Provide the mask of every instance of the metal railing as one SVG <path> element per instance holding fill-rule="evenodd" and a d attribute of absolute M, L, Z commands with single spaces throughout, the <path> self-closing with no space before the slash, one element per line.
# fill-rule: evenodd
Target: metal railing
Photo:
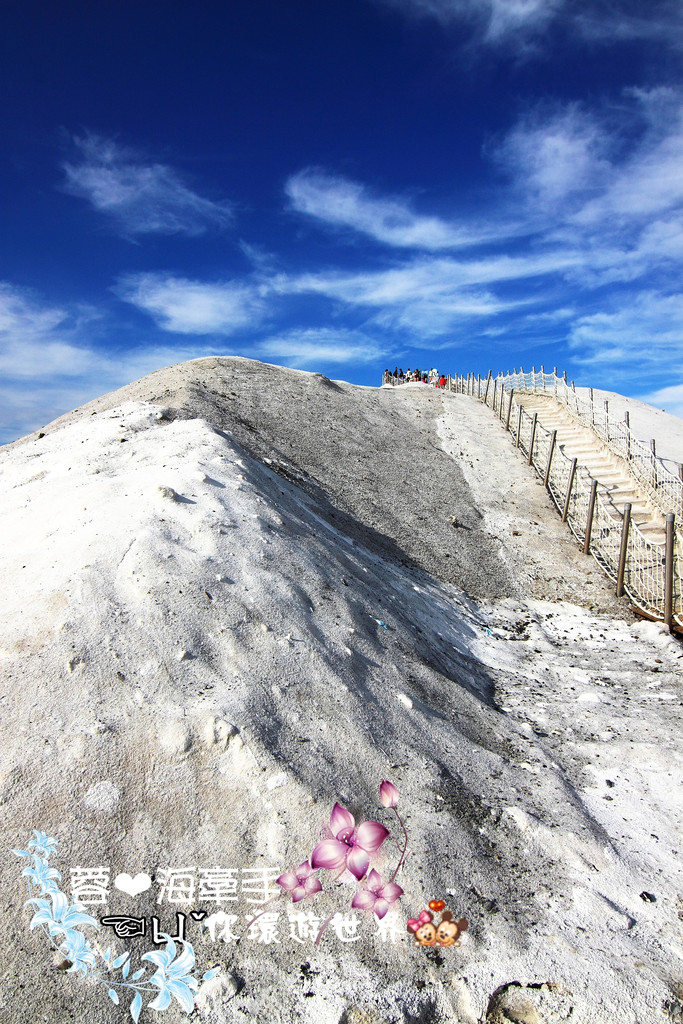
<path fill-rule="evenodd" d="M 479 398 L 496 414 L 528 462 L 543 479 L 554 503 L 586 553 L 590 553 L 615 583 L 617 596 L 627 593 L 636 609 L 649 618 L 664 622 L 668 628 L 683 631 L 683 588 L 681 576 L 683 539 L 675 527 L 676 513 L 682 510 L 681 480 L 673 475 L 649 447 L 633 436 L 627 422 L 620 431 L 605 410 L 604 419 L 597 416 L 592 402 L 585 402 L 563 378 L 553 374 L 520 372 L 483 378 L 472 375 L 448 377 L 448 390 Z M 529 414 L 520 398 L 526 393 L 548 393 L 563 403 L 576 420 L 593 428 L 600 441 L 625 460 L 628 469 L 650 498 L 658 497 L 657 504 L 665 513 L 665 541 L 660 543 L 647 538 L 631 518 L 631 505 L 627 503 L 622 514 L 607 498 L 607 492 L 576 459 L 571 459 L 556 442 L 556 432 L 548 430 L 539 422 L 537 413 Z M 631 458 L 625 458 L 623 451 L 631 451 Z"/>

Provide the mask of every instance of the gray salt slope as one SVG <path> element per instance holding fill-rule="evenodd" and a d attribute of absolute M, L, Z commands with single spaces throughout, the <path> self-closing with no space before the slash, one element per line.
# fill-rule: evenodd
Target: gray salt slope
<path fill-rule="evenodd" d="M 350 1020 L 353 1005 L 387 1021 L 424 1011 L 436 1020 L 483 1013 L 493 990 L 509 981 L 554 982 L 572 992 L 532 990 L 537 1003 L 571 1005 L 588 1020 L 660 1020 L 678 976 L 676 840 L 680 809 L 669 789 L 679 762 L 680 694 L 676 646 L 652 625 L 599 617 L 582 608 L 511 597 L 474 603 L 430 577 L 325 496 L 324 487 L 287 480 L 200 421 L 159 419 L 159 407 L 131 406 L 83 417 L 4 453 L 3 566 L 5 700 L 3 774 L 7 847 L 23 844 L 31 827 L 47 828 L 62 838 L 62 864 L 111 862 L 115 871 L 164 868 L 172 855 L 178 863 L 299 863 L 337 797 L 365 817 L 377 814 L 376 781 L 389 775 L 399 784 L 413 842 L 404 880 L 411 914 L 436 893 L 452 892 L 452 906 L 472 919 L 470 943 L 440 966 L 406 944 L 393 950 L 367 938 L 351 953 L 331 940 L 318 950 L 238 948 L 197 945 L 199 956 L 220 959 L 247 984 L 205 1020 L 239 1020 L 241 1010 L 264 1016 L 272 987 L 279 994 L 282 1020 Z M 459 448 L 458 510 L 492 505 L 498 537 L 484 518 L 480 533 L 509 579 L 521 556 L 499 520 L 549 532 L 558 527 L 546 500 L 521 465 L 513 499 L 510 451 L 496 426 L 454 396 L 440 396 L 431 418 L 419 407 L 430 441 L 486 447 L 485 471 L 469 447 Z M 17 988 L 20 973 L 38 985 L 46 1020 L 120 1020 L 120 1012 L 73 977 L 51 976 L 43 939 L 29 937 L 20 913 L 4 921 L 8 954 L 1 996 L 9 1020 L 23 1020 L 36 1004 Z M 358 411 L 347 432 L 377 443 L 362 415 L 366 389 L 349 389 Z M 324 395 L 328 385 L 314 376 L 279 370 L 278 391 L 302 383 Z M 532 592 L 555 586 L 558 565 L 543 568 L 543 550 L 528 584 Z M 283 413 L 279 439 L 290 442 L 289 477 L 307 473 Z M 14 858 L 3 859 L 3 891 L 21 900 Z M 569 586 L 581 570 L 558 537 Z M 382 507 L 358 471 L 359 503 Z M 329 423 L 329 405 L 309 398 L 313 421 Z M 598 578 L 590 584 L 592 604 L 611 601 Z M 169 385 L 205 366 L 192 364 L 172 370 Z M 309 960 L 319 974 L 303 977 L 299 965 Z M 657 904 L 643 904 L 642 890 L 656 890 Z M 463 530 L 449 525 L 453 552 Z M 251 365 L 249 383 L 262 371 Z"/>

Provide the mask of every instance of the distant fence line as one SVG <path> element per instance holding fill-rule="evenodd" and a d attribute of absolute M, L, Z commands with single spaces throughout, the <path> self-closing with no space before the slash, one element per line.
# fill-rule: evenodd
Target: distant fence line
<path fill-rule="evenodd" d="M 628 421 L 616 422 L 609 417 L 607 402 L 603 413 L 596 410 L 591 388 L 589 401 L 582 399 L 564 376 L 540 370 L 529 373 L 515 372 L 482 378 L 473 374 L 448 376 L 448 390 L 477 397 L 493 410 L 513 437 L 515 444 L 542 478 L 559 512 L 587 553 L 591 554 L 615 583 L 617 596 L 627 593 L 636 608 L 648 618 L 664 622 L 669 629 L 683 630 L 683 614 L 680 548 L 682 539 L 675 529 L 675 510 L 680 516 L 683 509 L 683 469 L 676 476 L 656 455 L 654 448 L 633 436 Z M 591 428 L 607 447 L 626 461 L 630 472 L 666 516 L 666 539 L 662 544 L 648 540 L 631 519 L 631 505 L 627 503 L 623 514 L 598 492 L 599 482 L 575 459 L 569 459 L 556 444 L 556 431 L 548 431 L 538 421 L 536 412 L 530 416 L 516 396 L 528 393 L 551 395 L 563 404 L 578 422 Z"/>

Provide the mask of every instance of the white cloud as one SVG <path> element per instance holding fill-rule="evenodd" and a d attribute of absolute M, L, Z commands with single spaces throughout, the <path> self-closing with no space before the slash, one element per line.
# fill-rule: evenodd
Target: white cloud
<path fill-rule="evenodd" d="M 669 124 L 663 137 L 653 138 L 651 133 L 646 133 L 636 151 L 619 166 L 614 166 L 601 194 L 586 203 L 572 218 L 576 224 L 589 226 L 610 220 L 619 224 L 643 221 L 680 207 L 683 200 L 683 106 L 679 106 L 675 120 Z"/>
<path fill-rule="evenodd" d="M 672 414 L 683 418 L 683 383 L 675 385 L 668 386 L 642 396 L 642 401 L 662 409 Z"/>
<path fill-rule="evenodd" d="M 70 194 L 87 200 L 99 211 L 110 216 L 124 235 L 131 236 L 154 233 L 167 235 L 180 234 L 195 236 L 205 233 L 209 227 L 224 228 L 232 222 L 230 204 L 206 199 L 187 186 L 173 169 L 163 164 L 144 161 L 131 151 L 118 146 L 114 141 L 91 135 L 74 140 L 80 155 L 80 162 L 64 164 L 66 178 L 64 188 Z"/>
<path fill-rule="evenodd" d="M 445 25 L 458 22 L 471 26 L 476 39 L 493 46 L 512 44 L 519 45 L 538 38 L 555 26 L 594 43 L 613 44 L 635 40 L 648 41 L 676 49 L 683 46 L 683 14 L 679 0 L 618 0 L 584 0 L 580 3 L 575 0 L 384 0 L 385 3 L 410 15 L 433 18 Z"/>
<path fill-rule="evenodd" d="M 164 366 L 217 352 L 204 346 L 150 346 L 118 352 L 99 350 L 88 337 L 99 318 L 92 310 L 69 310 L 45 305 L 37 296 L 0 281 L 0 403 L 2 410 L 0 444 L 8 442 L 42 426 L 67 411 Z"/>
<path fill-rule="evenodd" d="M 257 357 L 273 357 L 286 365 L 301 368 L 313 367 L 331 363 L 340 364 L 373 362 L 389 353 L 387 346 L 376 341 L 360 331 L 328 328 L 313 328 L 309 329 L 293 330 L 269 338 L 257 344 L 251 354 Z"/>
<path fill-rule="evenodd" d="M 591 3 L 571 12 L 575 29 L 587 40 L 614 42 L 640 40 L 658 43 L 666 47 L 679 48 L 683 45 L 683 13 L 679 0 L 648 0 L 647 5 L 640 0 L 624 0 L 616 5 L 608 0 L 595 0 Z"/>
<path fill-rule="evenodd" d="M 350 274 L 346 273 L 309 274 L 294 278 L 282 277 L 274 280 L 273 287 L 284 293 L 316 293 L 354 305 L 374 307 L 377 312 L 377 322 L 386 326 L 395 325 L 433 337 L 466 320 L 490 316 L 519 307 L 529 301 L 524 298 L 507 299 L 494 296 L 487 286 L 496 283 L 512 282 L 568 270 L 575 265 L 577 256 L 570 252 L 555 252 L 526 257 L 495 256 L 484 259 L 465 261 L 441 258 L 420 257 L 393 269 Z"/>
<path fill-rule="evenodd" d="M 576 103 L 565 108 L 547 113 L 534 111 L 524 117 L 493 152 L 494 159 L 512 177 L 514 190 L 522 196 L 528 210 L 554 215 L 566 213 L 566 208 L 561 205 L 570 202 L 575 206 L 580 201 L 592 196 L 596 189 L 605 187 L 612 169 L 606 155 L 611 143 L 609 134 L 593 115 L 585 113 Z"/>
<path fill-rule="evenodd" d="M 42 306 L 32 294 L 0 281 L 0 374 L 6 377 L 32 378 L 54 373 L 76 376 L 87 370 L 89 355 L 71 339 L 79 318 L 58 307 Z"/>
<path fill-rule="evenodd" d="M 666 367 L 668 373 L 683 374 L 683 293 L 665 295 L 649 290 L 643 290 L 608 309 L 578 318 L 572 327 L 569 341 L 579 361 L 587 364 L 612 367 L 616 379 L 636 379 L 642 381 L 655 374 L 661 377 L 662 367 Z"/>
<path fill-rule="evenodd" d="M 537 32 L 546 26 L 563 6 L 563 0 L 489 0 L 490 10 L 485 38 L 489 41 L 495 42 L 521 32 Z"/>
<path fill-rule="evenodd" d="M 350 228 L 391 246 L 422 249 L 430 251 L 476 245 L 517 232 L 520 228 L 501 224 L 467 226 L 449 222 L 436 217 L 415 214 L 404 199 L 372 196 L 365 186 L 341 177 L 309 169 L 292 176 L 286 184 L 286 192 L 295 210 L 334 226 Z"/>
<path fill-rule="evenodd" d="M 386 0 L 393 6 L 418 16 L 432 17 L 444 24 L 452 22 L 465 22 L 471 24 L 486 42 L 497 43 L 504 39 L 537 33 L 546 26 L 563 6 L 565 0 Z"/>
<path fill-rule="evenodd" d="M 208 283 L 167 275 L 149 273 L 124 277 L 116 289 L 119 297 L 151 315 L 159 326 L 168 331 L 186 334 L 231 334 L 249 326 L 254 326 L 262 320 L 265 310 L 261 291 L 251 284 L 233 281 L 218 283 Z"/>

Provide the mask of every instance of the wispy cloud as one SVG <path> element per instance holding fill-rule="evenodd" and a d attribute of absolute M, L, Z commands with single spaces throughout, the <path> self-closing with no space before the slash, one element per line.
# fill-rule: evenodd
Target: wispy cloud
<path fill-rule="evenodd" d="M 387 343 L 369 336 L 361 331 L 345 329 L 321 328 L 291 330 L 259 342 L 249 353 L 258 358 L 276 358 L 279 363 L 298 368 L 316 367 L 327 364 L 369 363 L 389 355 L 391 350 Z"/>
<path fill-rule="evenodd" d="M 626 298 L 611 300 L 607 309 L 577 318 L 570 332 L 570 343 L 576 353 L 577 361 L 591 366 L 610 367 L 616 380 L 636 382 L 646 387 L 648 379 L 661 376 L 661 368 L 664 364 L 670 374 L 676 376 L 683 374 L 683 293 L 664 294 L 647 289 Z"/>
<path fill-rule="evenodd" d="M 69 311 L 63 308 L 41 304 L 33 294 L 0 281 L 0 373 L 7 378 L 34 378 L 55 373 L 67 376 L 77 376 L 86 370 L 90 356 L 72 340 L 84 313 Z"/>
<path fill-rule="evenodd" d="M 652 405 L 663 409 L 672 414 L 683 418 L 683 384 L 674 385 L 662 388 L 648 394 L 641 396 L 642 400 Z"/>
<path fill-rule="evenodd" d="M 414 213 L 406 199 L 374 196 L 364 185 L 339 176 L 307 168 L 291 177 L 286 184 L 286 193 L 294 210 L 334 227 L 351 229 L 392 247 L 413 248 L 432 251 L 472 246 L 518 233 L 521 227 L 499 223 L 467 225 L 446 221 L 441 218 Z"/>
<path fill-rule="evenodd" d="M 431 17 L 445 24 L 452 22 L 464 22 L 470 25 L 482 39 L 492 44 L 511 36 L 528 35 L 542 30 L 563 6 L 564 0 L 386 0 L 389 4 L 406 12 L 421 17 Z"/>
<path fill-rule="evenodd" d="M 517 258 L 504 255 L 470 261 L 428 257 L 416 258 L 392 269 L 354 273 L 330 273 L 308 274 L 293 278 L 280 277 L 272 285 L 285 293 L 316 293 L 353 305 L 375 308 L 377 322 L 385 326 L 399 327 L 433 338 L 459 324 L 463 329 L 472 318 L 490 317 L 526 304 L 527 299 L 499 297 L 492 293 L 488 285 L 511 282 L 566 270 L 574 265 L 577 257 L 572 252 L 557 252 Z"/>
<path fill-rule="evenodd" d="M 617 5 L 607 0 L 594 0 L 580 9 L 569 9 L 575 29 L 587 40 L 605 41 L 610 44 L 622 41 L 629 42 L 635 40 L 651 41 L 664 46 L 678 49 L 683 47 L 683 11 L 678 0 L 649 0 L 645 7 L 640 0 L 628 0 Z"/>
<path fill-rule="evenodd" d="M 520 335 L 556 322 L 555 335 L 564 328 L 576 358 L 602 366 L 618 360 L 624 374 L 634 373 L 639 360 L 639 339 L 661 337 L 660 354 L 651 348 L 645 359 L 649 366 L 661 365 L 661 351 L 675 352 L 681 341 L 676 281 L 683 259 L 683 95 L 672 88 L 627 91 L 618 103 L 591 111 L 578 104 L 544 106 L 527 112 L 505 137 L 486 149 L 507 178 L 487 216 L 491 225 L 505 220 L 501 211 L 513 208 L 528 232 L 513 239 L 491 235 L 480 252 L 444 253 L 473 241 L 474 233 L 446 219 L 422 215 L 416 205 L 392 196 L 382 197 L 347 179 L 308 170 L 288 180 L 287 191 L 294 208 L 325 224 L 343 226 L 368 235 L 390 252 L 391 266 L 381 266 L 364 252 L 365 267 L 357 270 L 327 270 L 269 277 L 269 288 L 282 294 L 316 294 L 337 303 L 370 311 L 370 322 L 382 330 L 399 331 L 414 344 L 440 344 L 447 334 L 454 341 L 474 333 L 491 337 L 505 325 Z M 401 247 L 419 252 L 400 259 L 395 252 Z M 578 318 L 575 311 L 588 306 L 591 312 Z M 480 242 L 486 235 L 486 225 L 477 229 Z M 632 286 L 627 301 L 623 293 L 625 284 Z"/>
<path fill-rule="evenodd" d="M 88 200 L 96 210 L 108 216 L 123 235 L 130 237 L 147 234 L 199 236 L 211 228 L 223 229 L 232 223 L 231 205 L 205 198 L 190 188 L 172 168 L 164 164 L 146 161 L 134 152 L 95 134 L 74 139 L 79 161 L 64 164 L 65 179 L 64 188 L 69 194 Z"/>
<path fill-rule="evenodd" d="M 124 277 L 115 290 L 120 298 L 152 316 L 157 325 L 170 332 L 186 334 L 213 334 L 228 335 L 259 323 L 265 314 L 265 305 L 261 288 L 246 282 L 230 281 L 219 283 L 200 282 L 170 275 L 149 273 Z"/>
<path fill-rule="evenodd" d="M 648 41 L 679 49 L 683 44 L 683 13 L 678 0 L 649 0 L 645 9 L 642 0 L 584 0 L 580 4 L 571 0 L 381 0 L 411 16 L 433 18 L 445 26 L 454 23 L 464 24 L 469 28 L 475 40 L 493 46 L 524 43 L 537 40 L 546 32 L 556 26 L 585 40 L 611 45 L 624 41 Z"/>
<path fill-rule="evenodd" d="M 216 352 L 204 346 L 168 346 L 154 344 L 118 352 L 96 347 L 92 339 L 100 318 L 94 310 L 60 308 L 46 304 L 40 297 L 0 281 L 0 400 L 3 412 L 0 430 L 0 444 L 4 444 L 40 427 L 65 412 L 161 367 Z"/>
<path fill-rule="evenodd" d="M 608 158 L 613 141 L 610 130 L 595 117 L 575 103 L 565 107 L 550 109 L 541 108 L 527 112 L 498 145 L 490 147 L 491 156 L 510 181 L 515 201 L 522 204 L 524 216 L 531 217 L 538 223 L 542 219 L 564 217 L 607 186 L 613 168 Z"/>

